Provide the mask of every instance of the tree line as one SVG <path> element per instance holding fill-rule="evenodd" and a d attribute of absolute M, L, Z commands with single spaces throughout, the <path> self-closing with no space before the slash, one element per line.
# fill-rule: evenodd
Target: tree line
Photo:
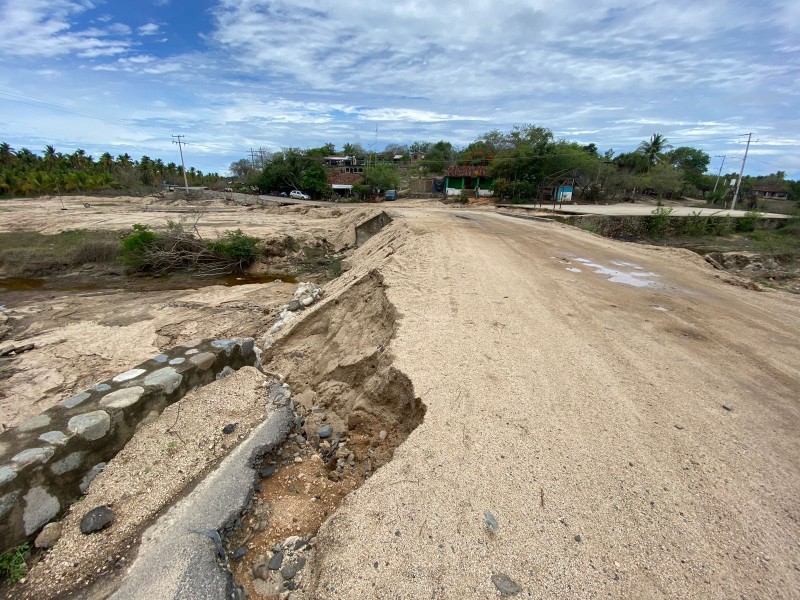
<path fill-rule="evenodd" d="M 450 165 L 470 165 L 486 167 L 481 171 L 491 180 L 495 195 L 514 201 L 527 202 L 558 185 L 571 183 L 580 199 L 591 201 L 616 202 L 647 194 L 661 198 L 686 195 L 705 199 L 712 203 L 728 201 L 733 192 L 726 183 L 739 174 L 732 173 L 717 175 L 709 173 L 710 157 L 703 149 L 686 146 L 673 147 L 662 134 L 655 133 L 632 152 L 616 153 L 611 149 L 601 152 L 594 143 L 584 144 L 556 138 L 550 129 L 527 124 L 514 127 L 506 133 L 493 129 L 461 149 L 445 139 L 436 142 L 416 141 L 408 145 L 390 144 L 380 151 L 367 151 L 360 144 L 348 143 L 339 150 L 331 143 L 310 149 L 290 148 L 260 156 L 260 160 L 243 159 L 231 164 L 231 171 L 239 181 L 263 192 L 291 189 L 299 189 L 318 196 L 330 193 L 323 165 L 325 156 L 342 155 L 359 158 L 359 164 L 365 164 L 363 187 L 354 187 L 355 193 L 368 192 L 370 188 L 392 189 L 400 184 L 395 163 L 419 169 L 425 175 L 442 176 Z M 753 204 L 755 200 L 753 188 L 760 185 L 771 185 L 788 192 L 791 199 L 800 197 L 800 182 L 785 180 L 785 173 L 780 171 L 768 176 L 743 178 L 741 197 Z"/>
<path fill-rule="evenodd" d="M 59 193 L 77 193 L 113 189 L 141 193 L 158 189 L 162 183 L 173 184 L 183 184 L 183 168 L 173 162 L 165 163 L 161 160 L 143 156 L 136 161 L 127 153 L 114 157 L 106 151 L 97 160 L 80 148 L 69 155 L 59 152 L 51 145 L 47 145 L 40 155 L 26 148 L 15 149 L 3 141 L 0 145 L 0 196 L 26 196 Z M 189 185 L 210 185 L 220 180 L 218 173 L 205 173 L 192 167 L 186 173 Z"/>

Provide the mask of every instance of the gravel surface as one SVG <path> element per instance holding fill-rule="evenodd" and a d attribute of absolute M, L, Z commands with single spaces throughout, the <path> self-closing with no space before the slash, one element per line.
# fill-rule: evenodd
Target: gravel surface
<path fill-rule="evenodd" d="M 307 595 L 316 598 L 489 598 L 521 587 L 520 598 L 796 598 L 800 592 L 798 425 L 800 298 L 780 292 L 756 292 L 729 285 L 692 253 L 615 242 L 561 225 L 522 221 L 468 209 L 457 218 L 445 211 L 396 209 L 417 235 L 391 248 L 368 247 L 353 262 L 391 254 L 383 269 L 389 298 L 401 315 L 398 334 L 391 344 L 397 367 L 409 377 L 428 408 L 424 421 L 397 450 L 394 459 L 354 493 L 320 531 L 315 586 Z M 635 282 L 643 272 L 654 285 L 636 286 L 607 271 L 618 271 Z M 486 510 L 502 526 L 496 533 L 487 527 Z"/>

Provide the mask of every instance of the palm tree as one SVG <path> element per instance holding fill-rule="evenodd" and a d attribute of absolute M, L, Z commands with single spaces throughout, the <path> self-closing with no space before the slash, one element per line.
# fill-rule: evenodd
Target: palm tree
<path fill-rule="evenodd" d="M 52 170 L 54 164 L 56 160 L 56 153 L 55 148 L 51 145 L 46 145 L 44 151 L 44 160 L 47 165 L 48 171 Z"/>
<path fill-rule="evenodd" d="M 31 151 L 27 148 L 23 147 L 16 152 L 17 160 L 24 165 L 32 165 L 37 163 L 38 157 Z"/>
<path fill-rule="evenodd" d="M 86 155 L 85 150 L 81 149 L 77 149 L 69 158 L 71 165 L 75 168 L 82 169 L 86 161 Z"/>
<path fill-rule="evenodd" d="M 9 166 L 13 163 L 15 156 L 15 151 L 8 143 L 4 142 L 0 144 L 0 164 L 5 166 Z"/>
<path fill-rule="evenodd" d="M 12 170 L 5 170 L 0 177 L 0 194 L 8 194 L 13 196 L 15 192 L 19 192 L 20 181 L 17 173 Z"/>
<path fill-rule="evenodd" d="M 648 167 L 655 165 L 657 161 L 661 158 L 664 152 L 672 148 L 667 139 L 660 134 L 654 132 L 649 141 L 646 140 L 642 141 L 637 150 L 637 152 L 644 154 Z"/>
<path fill-rule="evenodd" d="M 105 171 L 110 171 L 114 164 L 114 159 L 110 153 L 106 152 L 100 156 L 99 163 Z"/>

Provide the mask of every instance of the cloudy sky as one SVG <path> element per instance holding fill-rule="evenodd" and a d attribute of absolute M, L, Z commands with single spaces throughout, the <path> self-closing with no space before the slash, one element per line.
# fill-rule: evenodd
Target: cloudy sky
<path fill-rule="evenodd" d="M 656 131 L 676 146 L 689 145 L 726 157 L 725 171 L 739 169 L 744 151 L 741 134 L 754 133 L 745 173 L 760 174 L 781 170 L 800 180 L 800 0 L 425 0 L 338 0 L 0 0 L 0 141 L 40 152 L 47 143 L 66 153 L 81 147 L 96 156 L 105 151 L 179 161 L 170 134 L 186 135 L 187 165 L 220 173 L 252 148 L 304 147 L 355 142 L 382 150 L 385 144 L 444 139 L 463 146 L 485 132 L 528 122 L 552 129 L 556 136 L 620 152 L 631 150 Z M 712 158 L 711 169 L 716 171 L 721 159 Z"/>

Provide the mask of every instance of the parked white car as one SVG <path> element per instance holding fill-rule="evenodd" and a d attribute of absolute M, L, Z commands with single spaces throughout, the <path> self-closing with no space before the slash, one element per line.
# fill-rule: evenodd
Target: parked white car
<path fill-rule="evenodd" d="M 312 199 L 311 198 L 310 196 L 298 190 L 294 190 L 290 192 L 289 197 L 293 199 L 308 200 Z"/>

